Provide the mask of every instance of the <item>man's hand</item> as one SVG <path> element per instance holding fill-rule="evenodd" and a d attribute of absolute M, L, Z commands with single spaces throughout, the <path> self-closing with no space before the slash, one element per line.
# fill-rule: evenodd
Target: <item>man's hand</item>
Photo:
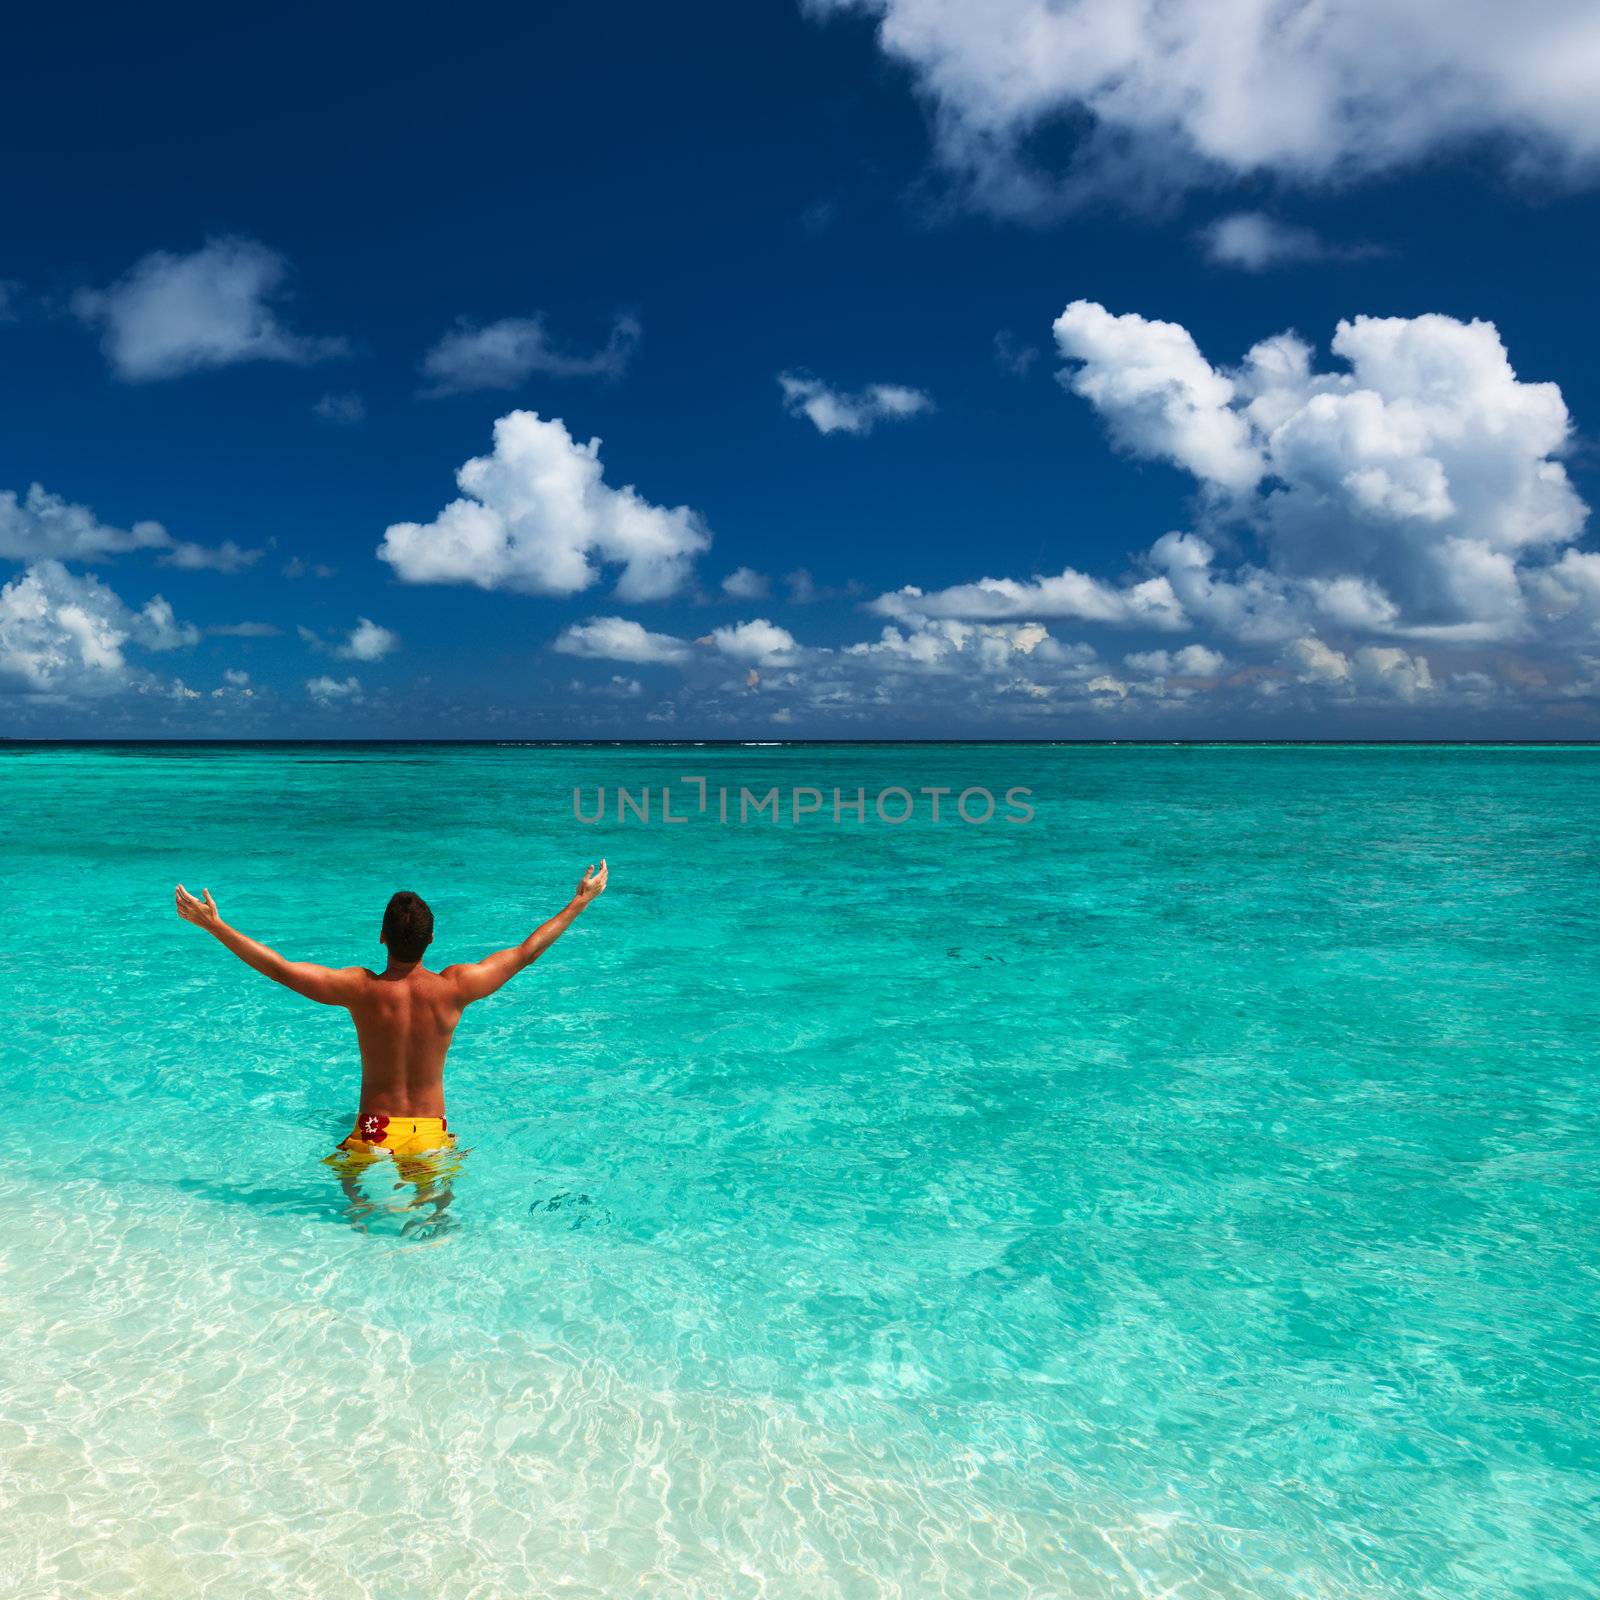
<path fill-rule="evenodd" d="M 582 878 L 575 892 L 574 899 L 585 906 L 599 896 L 606 889 L 608 873 L 606 861 L 603 857 L 597 871 L 592 863 Z"/>
<path fill-rule="evenodd" d="M 197 900 L 181 884 L 176 887 L 176 910 L 181 917 L 208 932 L 215 933 L 222 924 L 219 911 L 207 888 L 202 890 L 203 900 Z"/>
<path fill-rule="evenodd" d="M 607 864 L 603 858 L 597 870 L 592 864 L 578 884 L 570 901 L 564 908 L 537 928 L 518 945 L 497 951 L 477 962 L 452 965 L 443 969 L 441 976 L 454 985 L 463 1006 L 484 999 L 541 956 L 572 924 L 583 910 L 605 890 L 607 883 Z"/>
<path fill-rule="evenodd" d="M 202 889 L 203 899 L 197 899 L 180 884 L 176 890 L 176 910 L 183 919 L 208 932 L 252 969 L 304 997 L 323 1004 L 349 1005 L 360 991 L 367 974 L 363 968 L 331 969 L 311 963 L 290 961 L 271 948 L 225 924 L 208 890 Z"/>

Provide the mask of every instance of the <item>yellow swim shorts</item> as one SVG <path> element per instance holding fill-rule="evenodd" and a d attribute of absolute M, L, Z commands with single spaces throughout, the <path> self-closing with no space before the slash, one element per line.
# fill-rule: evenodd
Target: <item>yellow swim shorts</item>
<path fill-rule="evenodd" d="M 352 1132 L 326 1160 L 331 1164 L 378 1159 L 384 1151 L 398 1159 L 454 1150 L 456 1138 L 448 1132 L 446 1119 L 442 1117 L 419 1118 L 390 1116 L 380 1113 L 364 1113 L 358 1117 Z"/>

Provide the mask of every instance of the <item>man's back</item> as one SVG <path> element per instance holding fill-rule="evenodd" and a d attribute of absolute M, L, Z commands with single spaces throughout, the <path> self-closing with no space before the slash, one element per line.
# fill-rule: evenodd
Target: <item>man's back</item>
<path fill-rule="evenodd" d="M 364 982 L 357 986 L 347 1004 L 357 1032 L 362 1068 L 359 1113 L 381 1112 L 406 1117 L 445 1117 L 443 1078 L 445 1058 L 465 1005 L 459 984 L 419 965 L 404 973 L 363 971 Z"/>
<path fill-rule="evenodd" d="M 356 1026 L 362 1066 L 358 1122 L 444 1119 L 443 1069 L 454 1031 L 466 1006 L 487 997 L 536 959 L 571 925 L 581 911 L 605 890 L 608 875 L 605 860 L 585 873 L 568 905 L 519 943 L 474 962 L 451 965 L 435 973 L 420 964 L 433 933 L 432 912 L 418 895 L 403 891 L 392 897 L 379 938 L 388 948 L 389 966 L 380 974 L 362 966 L 335 969 L 289 959 L 225 924 L 207 890 L 199 901 L 178 885 L 175 902 L 180 916 L 209 932 L 249 966 L 304 997 L 348 1009 Z"/>

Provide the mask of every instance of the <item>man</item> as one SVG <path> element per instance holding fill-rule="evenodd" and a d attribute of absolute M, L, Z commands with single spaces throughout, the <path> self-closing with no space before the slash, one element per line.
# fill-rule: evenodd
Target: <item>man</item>
<path fill-rule="evenodd" d="M 435 973 L 421 964 L 433 936 L 433 912 L 419 896 L 406 890 L 393 895 L 386 909 L 379 938 L 387 950 L 387 966 L 381 974 L 360 966 L 336 969 L 288 959 L 223 922 L 208 889 L 199 900 L 177 885 L 176 906 L 180 916 L 208 932 L 252 968 L 308 999 L 349 1009 L 356 1029 L 363 1069 L 356 1127 L 330 1160 L 362 1165 L 388 1150 L 404 1169 L 404 1159 L 453 1148 L 455 1140 L 447 1131 L 443 1090 L 444 1060 L 465 1007 L 492 994 L 541 955 L 607 887 L 607 867 L 604 858 L 597 869 L 591 864 L 567 906 L 517 945 L 497 951 L 478 962 L 450 965 Z"/>

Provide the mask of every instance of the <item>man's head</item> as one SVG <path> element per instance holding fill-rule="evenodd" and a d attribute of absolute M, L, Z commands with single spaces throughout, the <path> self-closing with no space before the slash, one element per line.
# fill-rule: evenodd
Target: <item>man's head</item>
<path fill-rule="evenodd" d="M 393 895 L 385 910 L 380 937 L 394 960 L 405 962 L 419 961 L 433 938 L 433 915 L 427 903 L 415 892 L 401 891 Z"/>

